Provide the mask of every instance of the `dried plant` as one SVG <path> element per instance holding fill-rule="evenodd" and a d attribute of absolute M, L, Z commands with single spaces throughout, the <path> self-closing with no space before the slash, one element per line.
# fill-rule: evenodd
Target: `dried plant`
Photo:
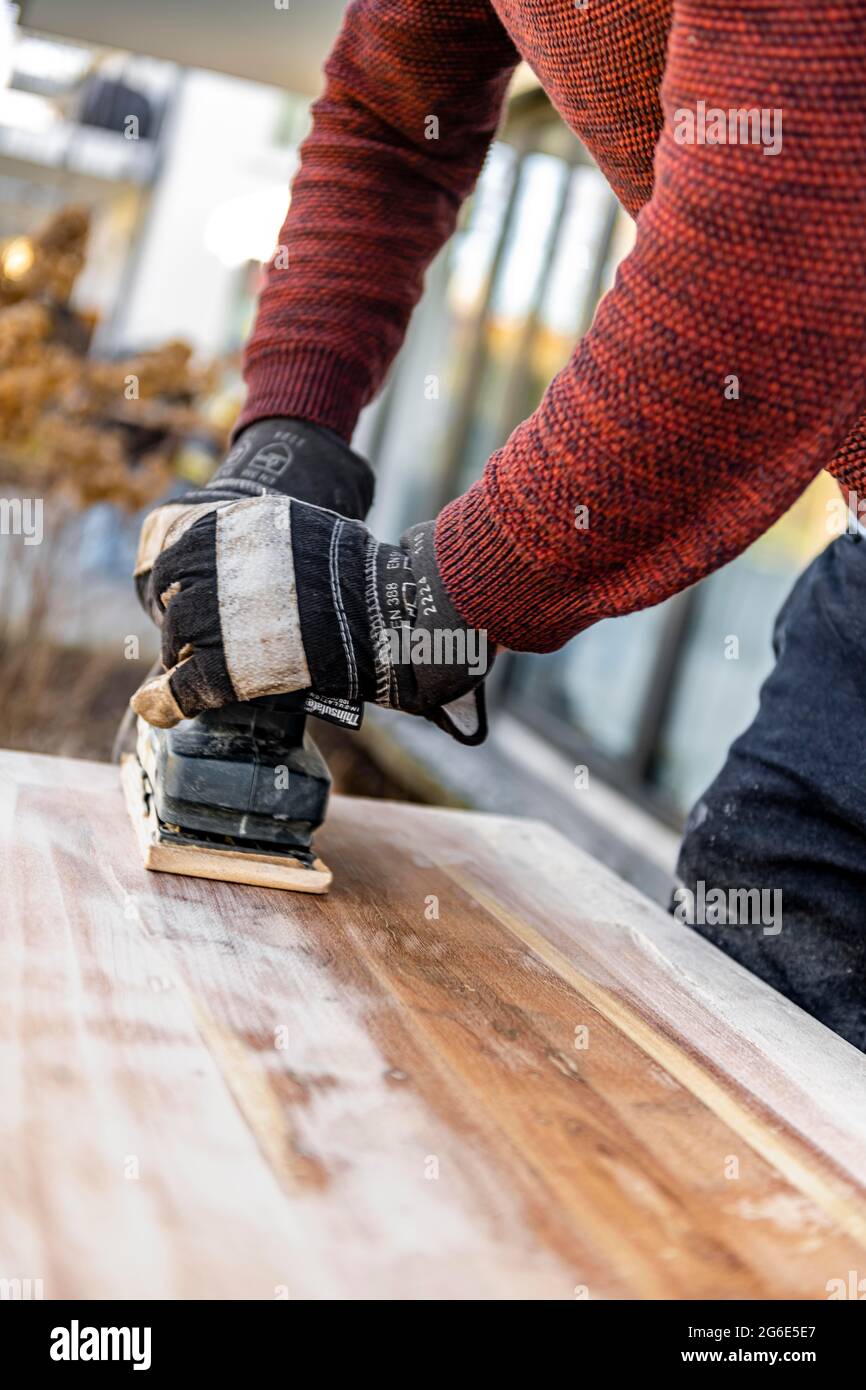
<path fill-rule="evenodd" d="M 17 238 L 0 257 L 0 472 L 9 482 L 49 494 L 56 490 L 83 506 L 107 500 L 135 511 L 164 491 L 172 476 L 172 462 L 183 439 L 192 433 L 210 442 L 216 455 L 225 442 L 224 434 L 209 424 L 196 403 L 216 385 L 216 367 L 197 368 L 188 345 L 174 340 L 153 351 L 120 361 L 102 361 L 87 354 L 94 319 L 69 308 L 69 298 L 84 261 L 89 221 L 86 209 L 72 207 L 62 210 L 32 239 Z"/>
<path fill-rule="evenodd" d="M 227 441 L 202 413 L 201 400 L 216 385 L 217 369 L 196 366 L 189 346 L 178 341 L 124 360 L 100 360 L 89 353 L 95 318 L 70 306 L 70 296 L 85 259 L 89 220 L 87 210 L 73 206 L 59 212 L 38 234 L 0 246 L 0 492 L 37 497 L 44 503 L 45 533 L 40 545 L 19 547 L 13 563 L 8 551 L 0 565 L 0 743 L 30 746 L 31 737 L 50 751 L 93 751 L 86 739 L 76 744 L 74 730 L 89 727 L 97 692 L 111 685 L 135 680 L 123 659 L 62 650 L 52 636 L 49 620 L 64 573 L 64 557 L 79 510 L 97 502 L 110 502 L 131 513 L 162 496 L 174 476 L 173 463 L 186 438 L 192 435 L 217 457 Z"/>
<path fill-rule="evenodd" d="M 17 239 L 14 245 L 21 245 L 21 255 L 14 260 L 15 274 L 7 260 L 0 271 L 0 305 L 11 305 L 21 301 L 38 299 L 59 304 L 67 304 L 77 278 L 84 265 L 89 228 L 89 214 L 85 208 L 73 205 L 59 211 L 42 229 L 29 239 Z"/>

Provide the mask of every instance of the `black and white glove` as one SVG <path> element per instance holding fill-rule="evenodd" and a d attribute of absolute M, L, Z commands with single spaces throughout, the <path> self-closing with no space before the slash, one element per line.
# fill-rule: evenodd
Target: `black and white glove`
<path fill-rule="evenodd" d="M 169 531 L 175 540 L 199 518 L 236 501 L 273 493 L 297 498 L 317 506 L 330 508 L 343 516 L 364 519 L 373 500 L 374 476 L 367 462 L 329 429 L 299 420 L 279 417 L 260 420 L 245 428 L 210 481 L 203 487 L 155 509 L 145 519 L 141 531 L 134 578 L 143 607 L 158 622 L 162 615 L 150 577 L 154 561 L 165 546 Z"/>
<path fill-rule="evenodd" d="M 374 493 L 374 476 L 368 464 L 330 429 L 290 417 L 269 417 L 251 424 L 238 438 L 213 478 L 204 487 L 153 510 L 143 522 L 134 577 L 139 597 L 147 613 L 159 624 L 163 611 L 151 581 L 152 564 L 165 545 L 169 530 L 174 540 L 200 517 L 243 498 L 278 493 L 330 508 L 345 516 L 360 519 L 367 515 Z M 345 701 L 327 701 L 307 693 L 302 704 L 305 711 L 350 728 L 358 728 L 362 717 L 362 705 Z"/>
<path fill-rule="evenodd" d="M 131 701 L 136 712 L 153 725 L 169 727 L 208 708 L 297 690 L 348 701 L 368 701 L 430 718 L 463 743 L 480 743 L 487 734 L 482 682 L 491 663 L 485 632 L 469 628 L 456 612 L 440 579 L 434 551 L 433 521 L 410 528 L 398 545 L 378 542 L 363 523 L 275 492 L 208 508 L 198 516 L 181 515 L 165 531 L 147 580 L 148 600 L 162 628 L 162 661 L 167 673 L 144 684 Z"/>

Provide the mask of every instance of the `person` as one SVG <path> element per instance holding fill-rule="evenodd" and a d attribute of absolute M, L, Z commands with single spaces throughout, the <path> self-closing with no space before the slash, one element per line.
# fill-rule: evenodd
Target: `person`
<path fill-rule="evenodd" d="M 227 701 L 301 689 L 430 716 L 466 743 L 484 737 L 483 679 L 456 638 L 485 633 L 489 649 L 550 652 L 595 622 L 658 603 L 734 558 L 782 514 L 824 466 L 856 500 L 866 485 L 866 5 L 856 0 L 818 7 L 795 0 L 549 0 L 353 0 L 328 60 L 277 253 L 268 271 L 244 364 L 249 394 L 228 457 L 209 486 L 146 520 L 136 574 L 142 601 L 161 625 L 164 674 L 138 691 L 133 704 L 147 719 L 164 725 Z M 450 235 L 496 130 L 509 80 L 524 58 L 637 222 L 635 244 L 569 362 L 467 492 L 393 543 L 378 541 L 363 522 L 373 492 L 370 470 L 348 445 L 360 410 L 375 395 L 400 345 L 429 261 Z M 688 822 L 678 873 L 695 901 L 757 889 L 782 895 L 781 928 L 709 919 L 691 924 L 861 1048 L 866 1047 L 864 901 L 866 775 L 858 741 L 866 712 L 866 546 L 847 534 L 829 547 L 799 581 L 776 626 L 777 665 L 763 692 L 760 712 Z M 389 639 L 407 630 L 422 659 L 402 660 Z M 450 659 L 430 657 L 441 632 L 451 635 Z"/>

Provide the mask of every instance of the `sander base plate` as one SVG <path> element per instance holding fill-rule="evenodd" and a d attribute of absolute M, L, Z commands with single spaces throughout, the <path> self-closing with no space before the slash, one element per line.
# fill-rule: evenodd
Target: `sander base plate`
<path fill-rule="evenodd" d="M 327 892 L 332 882 L 332 873 L 320 859 L 315 858 L 308 864 L 288 853 L 267 854 L 235 849 L 228 843 L 223 847 L 211 842 L 179 844 L 164 831 L 156 811 L 148 778 L 136 754 L 127 754 L 121 758 L 121 780 L 127 809 L 135 831 L 144 865 L 149 870 L 241 884 L 320 894 Z"/>

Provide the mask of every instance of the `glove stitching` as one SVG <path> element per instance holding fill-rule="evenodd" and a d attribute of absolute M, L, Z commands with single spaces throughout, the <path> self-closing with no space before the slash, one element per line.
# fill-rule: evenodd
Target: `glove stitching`
<path fill-rule="evenodd" d="M 348 669 L 349 689 L 349 699 L 358 699 L 358 673 L 351 633 L 343 604 L 339 583 L 339 542 L 345 525 L 340 519 L 334 527 L 331 536 L 329 560 L 330 577 L 334 606 L 337 617 Z"/>
<path fill-rule="evenodd" d="M 372 538 L 367 546 L 366 563 L 366 596 L 376 667 L 376 689 L 375 704 L 400 709 L 396 677 L 389 659 L 387 647 L 383 640 L 385 625 L 378 598 L 377 574 L 379 543 Z"/>

